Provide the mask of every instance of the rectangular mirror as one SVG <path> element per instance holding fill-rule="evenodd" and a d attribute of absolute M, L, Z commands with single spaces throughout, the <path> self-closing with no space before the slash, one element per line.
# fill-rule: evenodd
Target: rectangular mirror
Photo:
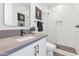
<path fill-rule="evenodd" d="M 4 3 L 4 24 L 8 26 L 14 26 L 25 27 L 29 27 L 30 18 L 29 14 L 30 16 L 29 12 L 30 14 L 30 4 L 28 3 Z"/>

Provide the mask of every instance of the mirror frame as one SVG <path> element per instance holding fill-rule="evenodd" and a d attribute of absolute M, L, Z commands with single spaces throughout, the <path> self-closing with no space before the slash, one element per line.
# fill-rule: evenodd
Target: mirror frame
<path fill-rule="evenodd" d="M 30 25 L 30 18 L 31 20 L 30 15 L 31 17 L 30 13 L 31 15 L 30 7 L 30 3 L 28 3 L 29 5 L 29 21 L 27 22 L 29 22 L 28 26 L 12 26 L 5 24 L 5 3 L 3 3 L 3 24 L 8 27 L 28 27 L 29 29 Z"/>

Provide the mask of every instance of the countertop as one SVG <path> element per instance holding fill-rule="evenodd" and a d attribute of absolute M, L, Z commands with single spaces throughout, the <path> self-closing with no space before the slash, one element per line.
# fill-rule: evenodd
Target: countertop
<path fill-rule="evenodd" d="M 44 34 L 36 33 L 38 34 L 28 34 L 23 36 L 19 36 L 11 37 L 0 39 L 0 56 L 7 56 L 25 47 L 41 39 L 42 38 L 46 37 L 48 35 Z M 20 39 L 18 38 L 26 37 L 27 36 L 35 36 L 35 38 L 33 38 L 30 40 L 28 40 L 21 42 L 16 41 L 15 39 Z"/>

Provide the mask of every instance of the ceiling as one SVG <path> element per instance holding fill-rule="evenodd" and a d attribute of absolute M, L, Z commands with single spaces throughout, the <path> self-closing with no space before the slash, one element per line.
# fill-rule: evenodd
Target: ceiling
<path fill-rule="evenodd" d="M 48 7 L 48 9 L 51 9 L 55 7 L 60 4 L 62 3 L 40 3 Z M 29 3 L 20 3 L 23 5 L 27 7 L 28 9 L 29 7 Z"/>
<path fill-rule="evenodd" d="M 45 5 L 50 9 L 51 9 L 60 4 L 61 3 L 44 3 L 44 5 Z"/>
<path fill-rule="evenodd" d="M 29 3 L 18 3 L 21 4 L 27 8 L 29 8 Z"/>
<path fill-rule="evenodd" d="M 39 3 L 45 5 L 46 6 L 50 9 L 51 9 L 56 6 L 62 3 Z M 26 6 L 29 6 L 29 3 L 20 3 Z"/>

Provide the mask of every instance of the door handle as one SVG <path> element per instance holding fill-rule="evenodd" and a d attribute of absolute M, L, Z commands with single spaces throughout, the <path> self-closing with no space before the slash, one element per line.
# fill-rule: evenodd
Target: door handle
<path fill-rule="evenodd" d="M 35 51 L 34 56 L 38 55 L 37 54 L 37 51 L 35 46 L 34 49 Z"/>
<path fill-rule="evenodd" d="M 79 28 L 79 25 L 74 26 L 77 28 Z"/>

